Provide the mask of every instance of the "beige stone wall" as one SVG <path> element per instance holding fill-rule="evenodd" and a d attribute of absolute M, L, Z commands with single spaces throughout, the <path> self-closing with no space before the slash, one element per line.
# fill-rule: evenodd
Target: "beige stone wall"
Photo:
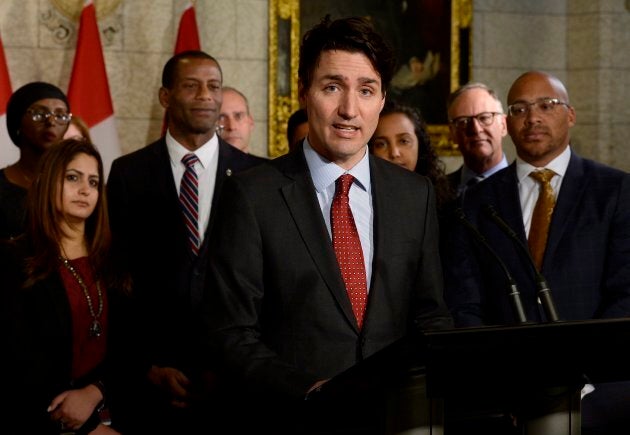
<path fill-rule="evenodd" d="M 473 79 L 485 82 L 498 90 L 504 101 L 509 86 L 520 73 L 530 69 L 546 70 L 559 76 L 567 85 L 578 116 L 578 124 L 573 131 L 573 145 L 581 154 L 626 170 L 630 170 L 630 156 L 626 143 L 630 137 L 630 18 L 629 0 L 473 0 Z M 125 152 L 141 147 L 159 137 L 162 114 L 157 98 L 162 66 L 173 50 L 181 0 L 123 0 L 116 10 L 99 20 L 121 143 Z M 267 76 L 268 0 L 197 0 L 196 5 L 203 49 L 217 57 L 223 67 L 225 83 L 240 88 L 249 98 L 256 125 L 254 136 L 253 154 L 267 155 Z M 46 80 L 67 89 L 76 40 L 77 22 L 67 18 L 55 8 L 53 0 L 1 0 L 0 5 L 0 27 L 14 88 L 32 80 Z M 511 141 L 506 139 L 506 151 L 511 161 L 515 154 Z M 449 160 L 451 170 L 459 165 L 459 158 Z M 83 0 L 65 0 L 79 5 Z"/>
<path fill-rule="evenodd" d="M 173 52 L 181 7 L 184 2 L 180 0 L 122 0 L 117 8 L 106 16 L 98 16 L 99 25 L 120 140 L 124 152 L 134 151 L 159 137 L 163 113 L 157 97 L 163 65 Z M 241 89 L 248 97 L 256 123 L 252 152 L 259 155 L 267 155 L 267 95 L 266 86 L 267 68 L 268 0 L 196 0 L 196 9 L 202 48 L 217 58 L 222 65 L 225 83 Z M 1 0 L 0 5 L 0 29 L 14 90 L 30 81 L 39 80 L 48 81 L 67 91 L 74 53 L 78 22 L 65 15 L 52 0 Z M 79 9 L 83 0 L 73 0 Z M 99 0 L 94 1 L 99 13 Z M 74 3 L 66 0 L 65 4 Z"/>
<path fill-rule="evenodd" d="M 475 0 L 473 23 L 473 79 L 487 83 L 499 92 L 505 105 L 507 91 L 514 79 L 527 70 L 540 69 L 557 75 L 567 86 L 571 100 L 577 112 L 577 123 L 572 132 L 572 143 L 579 154 L 630 171 L 630 155 L 627 151 L 630 137 L 630 107 L 627 103 L 630 94 L 630 2 L 623 0 L 537 0 L 522 1 L 502 0 Z M 506 152 L 511 160 L 516 154 L 508 138 L 505 142 Z"/>

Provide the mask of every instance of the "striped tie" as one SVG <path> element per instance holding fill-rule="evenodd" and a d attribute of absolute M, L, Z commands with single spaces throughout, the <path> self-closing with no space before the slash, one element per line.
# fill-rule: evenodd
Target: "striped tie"
<path fill-rule="evenodd" d="M 179 197 L 184 219 L 186 226 L 191 249 L 194 255 L 198 255 L 200 243 L 198 220 L 198 177 L 194 167 L 195 163 L 199 162 L 198 157 L 193 153 L 189 153 L 184 156 L 181 161 L 187 167 L 182 177 L 180 187 L 180 195 Z"/>

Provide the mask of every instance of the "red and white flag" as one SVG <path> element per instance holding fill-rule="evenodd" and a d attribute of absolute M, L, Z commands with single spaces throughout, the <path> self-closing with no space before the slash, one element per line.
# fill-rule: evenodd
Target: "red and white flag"
<path fill-rule="evenodd" d="M 174 53 L 177 54 L 184 51 L 193 50 L 200 50 L 201 48 L 195 10 L 193 2 L 187 1 L 180 19 L 176 43 Z"/>
<path fill-rule="evenodd" d="M 85 0 L 83 9 L 81 13 L 77 45 L 68 92 L 68 97 L 72 113 L 82 118 L 89 127 L 92 140 L 99 150 L 104 163 L 105 177 L 107 177 L 112 161 L 122 154 L 115 123 L 114 112 L 96 17 L 95 7 L 92 0 Z"/>
<path fill-rule="evenodd" d="M 15 163 L 19 158 L 19 148 L 13 144 L 8 134 L 6 122 L 6 107 L 12 92 L 11 83 L 1 37 L 0 40 L 0 168 L 6 167 L 10 164 Z"/>
<path fill-rule="evenodd" d="M 193 1 L 186 1 L 181 14 L 179 24 L 177 38 L 174 51 L 175 54 L 191 50 L 201 50 L 200 42 L 194 5 Z M 167 114 L 165 113 L 162 126 L 162 135 L 163 137 L 166 133 L 168 121 L 167 120 Z"/>

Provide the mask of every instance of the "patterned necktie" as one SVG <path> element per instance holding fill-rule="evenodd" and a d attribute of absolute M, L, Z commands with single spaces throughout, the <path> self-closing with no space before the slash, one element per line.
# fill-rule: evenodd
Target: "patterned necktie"
<path fill-rule="evenodd" d="M 543 169 L 538 171 L 533 171 L 528 175 L 540 184 L 539 196 L 533 212 L 528 240 L 528 244 L 533 258 L 538 270 L 540 270 L 547 242 L 549 227 L 555 204 L 555 196 L 550 182 L 555 173 L 551 170 L 547 169 Z"/>
<path fill-rule="evenodd" d="M 333 246 L 346 288 L 359 329 L 361 329 L 367 300 L 367 287 L 365 266 L 362 247 L 349 202 L 349 190 L 355 178 L 349 174 L 344 174 L 337 179 L 335 195 L 333 199 L 331 210 L 331 221 Z"/>
<path fill-rule="evenodd" d="M 194 167 L 195 163 L 199 162 L 198 157 L 193 153 L 189 153 L 184 156 L 181 161 L 187 167 L 182 177 L 180 187 L 180 194 L 179 198 L 182 211 L 187 230 L 188 238 L 191 249 L 194 255 L 198 255 L 200 243 L 198 220 L 198 177 Z"/>

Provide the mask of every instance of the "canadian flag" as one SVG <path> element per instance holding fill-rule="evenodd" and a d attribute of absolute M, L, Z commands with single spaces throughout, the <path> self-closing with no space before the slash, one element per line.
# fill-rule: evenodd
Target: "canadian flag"
<path fill-rule="evenodd" d="M 6 107 L 9 99 L 12 93 L 12 89 L 7 65 L 1 38 L 0 39 L 0 168 L 5 167 L 15 162 L 19 159 L 19 148 L 13 144 L 8 134 L 6 122 Z"/>
<path fill-rule="evenodd" d="M 94 4 L 92 0 L 85 0 L 80 20 L 77 44 L 68 92 L 68 97 L 72 113 L 82 118 L 89 127 L 92 140 L 99 150 L 104 164 L 105 177 L 107 177 L 112 161 L 122 154 L 115 124 L 114 112 L 109 87 Z"/>
<path fill-rule="evenodd" d="M 187 1 L 183 7 L 183 11 L 180 18 L 176 43 L 174 53 L 175 54 L 191 50 L 201 50 L 195 10 L 193 2 Z M 167 125 L 168 123 L 167 114 L 165 113 L 162 126 L 162 136 L 166 135 Z"/>
<path fill-rule="evenodd" d="M 184 9 L 180 19 L 174 54 L 176 54 L 190 50 L 199 50 L 201 49 L 195 11 L 193 2 L 188 1 L 184 7 Z"/>

